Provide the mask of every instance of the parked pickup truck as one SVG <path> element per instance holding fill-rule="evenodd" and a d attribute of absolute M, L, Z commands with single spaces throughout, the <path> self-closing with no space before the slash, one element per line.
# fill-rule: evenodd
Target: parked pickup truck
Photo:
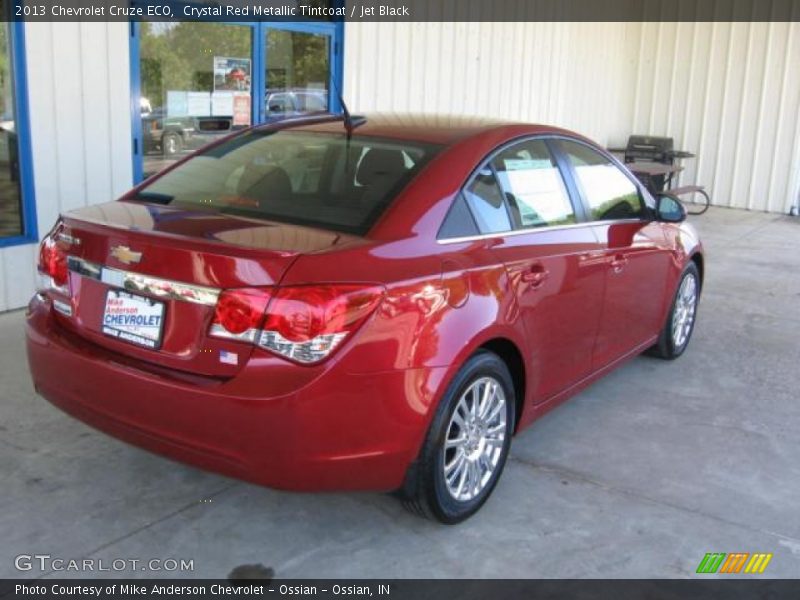
<path fill-rule="evenodd" d="M 156 109 L 149 112 L 142 112 L 143 148 L 145 154 L 158 152 L 171 158 L 185 150 L 195 150 L 210 142 L 220 134 L 226 134 L 232 130 L 233 117 L 229 116 L 201 117 L 171 117 L 164 115 L 163 109 Z"/>

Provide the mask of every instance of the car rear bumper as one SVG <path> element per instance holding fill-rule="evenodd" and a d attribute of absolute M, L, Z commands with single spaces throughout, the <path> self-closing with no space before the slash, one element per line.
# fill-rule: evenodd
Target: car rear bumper
<path fill-rule="evenodd" d="M 290 392 L 269 397 L 269 367 L 246 365 L 236 377 L 227 381 L 192 379 L 142 368 L 63 329 L 57 322 L 48 298 L 37 295 L 30 303 L 27 316 L 27 354 L 36 392 L 69 414 L 106 433 L 149 450 L 206 469 L 267 486 L 295 490 L 365 490 L 386 491 L 398 489 L 424 438 L 434 400 L 444 377 L 444 368 L 396 370 L 377 373 L 350 373 L 344 359 Z"/>

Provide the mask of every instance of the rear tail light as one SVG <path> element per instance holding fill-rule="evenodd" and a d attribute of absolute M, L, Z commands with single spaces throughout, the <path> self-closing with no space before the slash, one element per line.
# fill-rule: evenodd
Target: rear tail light
<path fill-rule="evenodd" d="M 210 335 L 218 337 L 233 338 L 251 342 L 274 353 L 303 364 L 312 364 L 325 359 L 375 311 L 384 294 L 382 287 L 344 284 L 325 285 L 284 287 L 274 290 L 231 290 L 223 292 L 218 299 Z"/>
<path fill-rule="evenodd" d="M 50 236 L 46 236 L 41 242 L 39 250 L 38 270 L 44 278 L 44 284 L 40 287 L 49 288 L 54 288 L 64 292 L 68 279 L 68 272 L 67 257 L 66 253 Z"/>
<path fill-rule="evenodd" d="M 302 363 L 314 363 L 327 358 L 346 337 L 357 329 L 376 308 L 383 296 L 383 290 L 379 287 L 367 287 L 355 285 L 329 285 L 325 286 L 299 286 L 279 289 L 270 306 L 259 345 L 278 354 Z"/>
<path fill-rule="evenodd" d="M 265 311 L 270 299 L 270 289 L 238 289 L 223 291 L 218 298 L 212 323 L 211 334 L 217 337 L 223 337 L 255 342 L 265 315 Z"/>

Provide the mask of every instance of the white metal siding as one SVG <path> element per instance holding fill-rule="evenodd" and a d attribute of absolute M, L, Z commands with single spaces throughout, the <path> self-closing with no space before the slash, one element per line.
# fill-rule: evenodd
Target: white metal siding
<path fill-rule="evenodd" d="M 698 159 L 684 161 L 685 169 L 681 182 L 698 182 L 709 187 L 714 204 L 747 209 L 787 213 L 796 200 L 800 183 L 800 23 L 777 23 L 642 23 L 640 61 L 637 72 L 632 129 L 637 132 L 673 136 L 678 147 L 696 152 Z"/>
<path fill-rule="evenodd" d="M 506 23 L 348 23 L 345 32 L 344 94 L 353 111 L 384 111 L 482 115 L 559 125 L 577 130 L 604 144 L 624 140 L 633 117 L 630 91 L 635 84 L 640 25 L 635 23 L 554 23 L 532 22 Z"/>
<path fill-rule="evenodd" d="M 25 25 L 28 91 L 38 228 L 41 237 L 49 230 L 60 212 L 115 198 L 132 185 L 128 27 L 126 23 L 66 23 L 29 23 Z M 30 244 L 0 249 L 0 310 L 20 307 L 27 303 L 34 288 L 36 244 Z"/>

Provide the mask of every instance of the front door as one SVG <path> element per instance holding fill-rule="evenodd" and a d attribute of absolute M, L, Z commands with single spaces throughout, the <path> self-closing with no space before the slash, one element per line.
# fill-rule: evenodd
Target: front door
<path fill-rule="evenodd" d="M 562 140 L 558 144 L 565 154 L 573 172 L 576 183 L 584 200 L 594 230 L 603 250 L 605 273 L 604 309 L 594 352 L 594 369 L 601 368 L 651 340 L 661 328 L 664 311 L 663 300 L 670 258 L 662 228 L 650 219 L 638 187 L 625 172 L 610 159 L 591 147 L 579 142 Z"/>

